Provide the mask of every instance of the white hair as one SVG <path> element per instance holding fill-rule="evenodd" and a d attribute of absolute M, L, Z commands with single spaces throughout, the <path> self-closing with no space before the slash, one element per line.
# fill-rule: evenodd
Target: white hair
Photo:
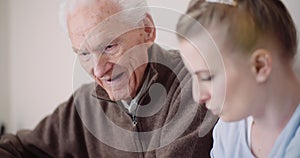
<path fill-rule="evenodd" d="M 145 17 L 146 13 L 149 13 L 149 9 L 146 0 L 109 0 L 119 5 L 124 13 L 123 17 L 122 15 L 122 21 L 131 23 L 137 24 L 135 23 L 141 20 Z M 68 34 L 67 25 L 67 15 L 71 12 L 77 7 L 85 5 L 92 4 L 98 1 L 99 0 L 62 0 L 60 7 L 59 14 L 59 18 L 60 24 L 62 27 L 65 33 Z"/>

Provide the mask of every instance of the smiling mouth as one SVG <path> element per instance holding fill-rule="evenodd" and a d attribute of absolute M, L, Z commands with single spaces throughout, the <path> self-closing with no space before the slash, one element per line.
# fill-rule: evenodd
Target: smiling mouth
<path fill-rule="evenodd" d="M 123 72 L 107 80 L 107 82 L 111 83 L 112 82 L 117 80 L 122 77 L 125 72 Z"/>

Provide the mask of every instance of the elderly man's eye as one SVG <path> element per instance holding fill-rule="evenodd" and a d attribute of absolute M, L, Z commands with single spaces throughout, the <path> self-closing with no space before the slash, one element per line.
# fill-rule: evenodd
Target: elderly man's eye
<path fill-rule="evenodd" d="M 91 53 L 89 52 L 83 52 L 79 54 L 79 56 L 80 60 L 84 61 L 88 61 L 91 57 Z"/>
<path fill-rule="evenodd" d="M 118 45 L 119 44 L 109 44 L 111 45 L 107 45 L 105 48 L 105 53 L 109 53 L 109 54 L 114 52 L 114 51 Z"/>

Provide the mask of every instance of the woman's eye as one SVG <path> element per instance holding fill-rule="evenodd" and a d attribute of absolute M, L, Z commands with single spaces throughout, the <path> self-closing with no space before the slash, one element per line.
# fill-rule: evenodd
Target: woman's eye
<path fill-rule="evenodd" d="M 209 75 L 205 76 L 201 76 L 201 80 L 204 81 L 211 81 L 212 80 L 214 76 L 212 75 Z"/>
<path fill-rule="evenodd" d="M 83 52 L 79 54 L 79 56 L 80 60 L 84 61 L 88 61 L 90 59 L 91 55 L 91 53 L 89 52 Z"/>
<path fill-rule="evenodd" d="M 215 75 L 213 75 L 208 71 L 200 71 L 202 72 L 197 72 L 196 74 L 199 80 L 204 81 L 209 81 L 213 80 L 214 76 Z"/>

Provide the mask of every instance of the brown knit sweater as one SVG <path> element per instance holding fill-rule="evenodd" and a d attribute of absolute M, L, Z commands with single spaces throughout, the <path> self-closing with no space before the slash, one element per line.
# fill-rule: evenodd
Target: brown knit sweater
<path fill-rule="evenodd" d="M 41 158 L 45 158 L 49 157 L 56 158 L 115 158 L 119 157 L 126 158 L 137 158 L 168 157 L 172 158 L 181 157 L 209 157 L 210 150 L 212 146 L 212 140 L 211 131 L 203 137 L 199 137 L 199 128 L 207 111 L 205 107 L 199 106 L 193 102 L 191 91 L 191 81 L 190 76 L 185 68 L 180 56 L 177 51 L 166 51 L 155 44 L 148 50 L 150 62 L 148 65 L 145 75 L 149 74 L 148 86 L 138 101 L 138 107 L 135 112 L 130 114 L 120 103 L 109 100 L 107 93 L 100 87 L 94 83 L 82 86 L 71 96 L 69 100 L 63 103 L 50 115 L 41 121 L 34 130 L 24 130 L 19 132 L 15 135 L 6 135 L 1 137 L 0 142 L 0 158 L 12 157 Z"/>

